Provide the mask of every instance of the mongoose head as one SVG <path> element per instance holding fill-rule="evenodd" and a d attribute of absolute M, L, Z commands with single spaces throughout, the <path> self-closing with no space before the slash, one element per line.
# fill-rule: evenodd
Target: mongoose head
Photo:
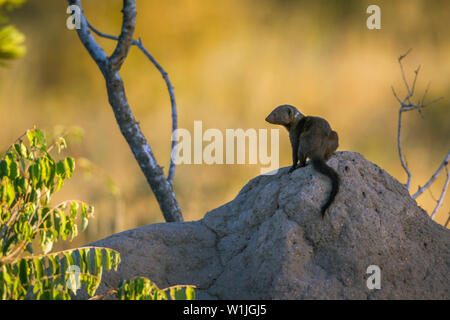
<path fill-rule="evenodd" d="M 281 105 L 276 108 L 269 114 L 265 120 L 270 123 L 273 124 L 283 125 L 286 126 L 304 117 L 304 115 L 299 112 L 294 106 L 288 105 Z"/>

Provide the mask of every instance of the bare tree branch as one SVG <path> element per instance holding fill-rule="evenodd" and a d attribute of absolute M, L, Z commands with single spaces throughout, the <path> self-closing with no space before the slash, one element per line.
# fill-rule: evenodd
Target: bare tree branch
<path fill-rule="evenodd" d="M 397 139 L 398 151 L 402 167 L 406 171 L 407 175 L 407 180 L 406 187 L 409 191 L 410 187 L 410 184 L 412 176 L 412 175 L 408 167 L 405 159 L 404 158 L 402 150 L 401 137 L 402 117 L 402 110 L 400 107 L 398 118 L 398 128 Z"/>
<path fill-rule="evenodd" d="M 161 74 L 166 84 L 169 94 L 171 102 L 172 124 L 172 133 L 171 156 L 170 165 L 168 175 L 168 180 L 172 185 L 175 171 L 175 158 L 177 143 L 177 138 L 176 133 L 177 127 L 177 107 L 175 98 L 174 89 L 169 79 L 167 72 L 163 68 L 149 52 L 143 45 L 141 40 L 139 37 L 139 41 L 135 40 L 132 41 L 132 45 L 137 46 L 147 57 L 158 70 Z M 119 40 L 118 37 L 107 34 L 100 31 L 94 27 L 88 22 L 88 27 L 95 33 L 99 36 L 102 37 L 113 40 Z"/>
<path fill-rule="evenodd" d="M 108 58 L 103 50 L 97 43 L 90 33 L 88 23 L 82 10 L 81 0 L 68 0 L 70 5 L 77 5 L 81 10 L 81 25 L 77 32 L 81 41 L 99 67 L 106 81 L 109 102 L 113 110 L 117 122 L 123 135 L 131 149 L 155 196 L 162 211 L 164 217 L 167 222 L 177 222 L 184 221 L 171 184 L 164 176 L 162 169 L 158 164 L 147 141 L 134 117 L 127 100 L 124 87 L 123 82 L 118 72 L 126 57 L 133 40 L 136 13 L 135 0 L 123 0 L 123 23 L 117 46 L 112 56 Z"/>
<path fill-rule="evenodd" d="M 398 60 L 400 67 L 402 75 L 403 80 L 405 84 L 408 94 L 405 100 L 409 100 L 409 99 L 412 95 L 413 94 L 409 87 L 404 70 L 401 61 L 411 52 L 412 48 L 410 48 L 407 52 L 399 57 Z M 416 75 L 417 77 L 417 74 Z"/>
<path fill-rule="evenodd" d="M 445 158 L 439 167 L 431 177 L 428 181 L 423 187 L 419 187 L 417 192 L 412 195 L 412 198 L 415 199 L 423 193 L 435 180 L 439 175 L 443 168 L 445 167 L 447 171 L 447 166 L 449 162 L 450 158 L 450 152 L 448 152 Z"/>
<path fill-rule="evenodd" d="M 444 197 L 446 193 L 450 180 L 450 174 L 447 168 L 448 167 L 445 167 L 446 171 L 446 180 L 442 189 L 440 197 L 431 215 L 431 218 L 434 219 L 437 212 L 441 205 L 442 205 Z"/>
<path fill-rule="evenodd" d="M 81 14 L 80 19 L 80 28 L 76 30 L 81 41 L 93 59 L 96 63 L 103 74 L 109 69 L 109 61 L 108 57 L 104 51 L 97 43 L 89 31 L 87 22 L 85 18 L 84 14 Z M 69 4 L 78 6 L 82 10 L 81 4 L 81 0 L 68 0 Z"/>
<path fill-rule="evenodd" d="M 111 66 L 111 71 L 115 72 L 119 70 L 125 60 L 127 56 L 133 40 L 133 36 L 135 28 L 136 16 L 136 9 L 135 0 L 123 0 L 123 8 L 122 12 L 123 14 L 122 29 L 120 35 L 118 39 L 117 45 L 113 53 L 109 59 Z"/>
<path fill-rule="evenodd" d="M 422 117 L 421 109 L 441 99 L 441 97 L 430 102 L 431 103 L 424 104 L 424 101 L 429 88 L 429 84 L 425 92 L 421 102 L 419 105 L 411 103 L 410 99 L 411 99 L 414 94 L 418 74 L 420 70 L 420 65 L 415 71 L 415 75 L 413 81 L 412 90 L 407 81 L 403 66 L 402 61 L 411 51 L 413 49 L 409 49 L 407 52 L 399 57 L 398 60 L 400 67 L 402 78 L 407 91 L 407 94 L 403 100 L 400 99 L 393 87 L 391 87 L 395 98 L 399 102 L 401 106 L 399 110 L 398 123 L 397 139 L 398 151 L 401 163 L 401 164 L 407 175 L 407 181 L 405 185 L 408 190 L 410 189 L 410 186 L 412 175 L 408 167 L 407 163 L 403 154 L 401 140 L 402 117 L 402 113 L 412 110 L 417 110 Z"/>
<path fill-rule="evenodd" d="M 402 113 L 413 110 L 417 110 L 423 119 L 422 109 L 442 99 L 444 97 L 440 97 L 425 104 L 424 102 L 429 89 L 430 84 L 428 84 L 421 101 L 417 104 L 411 103 L 411 99 L 414 94 L 419 71 L 420 71 L 420 65 L 414 72 L 415 74 L 411 89 L 407 81 L 402 62 L 403 59 L 410 53 L 411 49 L 410 49 L 398 58 L 403 81 L 407 91 L 405 98 L 401 100 L 392 86 L 393 95 L 400 104 L 398 120 L 397 142 L 399 155 L 401 164 L 407 175 L 407 181 L 405 185 L 409 192 L 412 175 L 408 167 L 407 162 L 403 154 L 401 140 L 402 117 Z M 447 167 L 450 156 L 450 151 L 447 155 L 439 167 L 424 186 L 419 188 L 417 192 L 412 195 L 412 198 L 415 199 L 423 193 L 435 180 L 445 166 L 447 173 L 447 177 L 445 182 L 439 199 L 436 206 L 431 214 L 431 218 L 434 219 L 436 212 L 442 204 L 450 180 L 450 176 Z"/>

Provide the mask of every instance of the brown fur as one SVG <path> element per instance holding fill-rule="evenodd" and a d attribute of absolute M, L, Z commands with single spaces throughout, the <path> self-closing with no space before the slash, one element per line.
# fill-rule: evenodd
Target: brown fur
<path fill-rule="evenodd" d="M 339 177 L 335 171 L 325 163 L 331 157 L 338 147 L 338 136 L 336 132 L 332 130 L 328 122 L 324 119 L 319 117 L 305 116 L 299 112 L 296 108 L 290 105 L 281 105 L 273 110 L 266 119 L 268 123 L 282 125 L 288 130 L 292 149 L 292 154 L 293 164 L 289 172 L 291 172 L 300 167 L 306 166 L 306 159 L 309 158 L 314 168 L 321 173 L 326 175 L 332 180 L 332 189 L 328 200 L 321 210 L 323 217 L 329 205 L 330 206 L 339 190 Z"/>

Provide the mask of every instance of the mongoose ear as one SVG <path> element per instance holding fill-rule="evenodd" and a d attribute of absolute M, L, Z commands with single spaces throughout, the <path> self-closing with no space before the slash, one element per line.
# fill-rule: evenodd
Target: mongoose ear
<path fill-rule="evenodd" d="M 292 116 L 292 110 L 289 108 L 287 108 L 287 112 L 290 119 Z"/>

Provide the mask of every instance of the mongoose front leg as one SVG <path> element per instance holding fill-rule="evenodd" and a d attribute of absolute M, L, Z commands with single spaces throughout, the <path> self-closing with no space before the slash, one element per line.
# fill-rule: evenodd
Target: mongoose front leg
<path fill-rule="evenodd" d="M 300 165 L 298 166 L 301 168 L 306 166 L 306 159 L 307 157 L 303 154 L 299 152 Z"/>
<path fill-rule="evenodd" d="M 298 156 L 294 151 L 293 154 L 293 164 L 291 168 L 289 169 L 289 173 L 293 172 L 296 168 L 297 170 L 298 164 Z"/>
<path fill-rule="evenodd" d="M 292 154 L 293 164 L 289 171 L 289 173 L 293 172 L 294 170 L 298 168 L 298 162 L 299 158 L 298 157 L 299 155 L 297 151 L 299 147 L 299 139 L 294 137 L 295 136 L 290 136 L 292 150 Z"/>

